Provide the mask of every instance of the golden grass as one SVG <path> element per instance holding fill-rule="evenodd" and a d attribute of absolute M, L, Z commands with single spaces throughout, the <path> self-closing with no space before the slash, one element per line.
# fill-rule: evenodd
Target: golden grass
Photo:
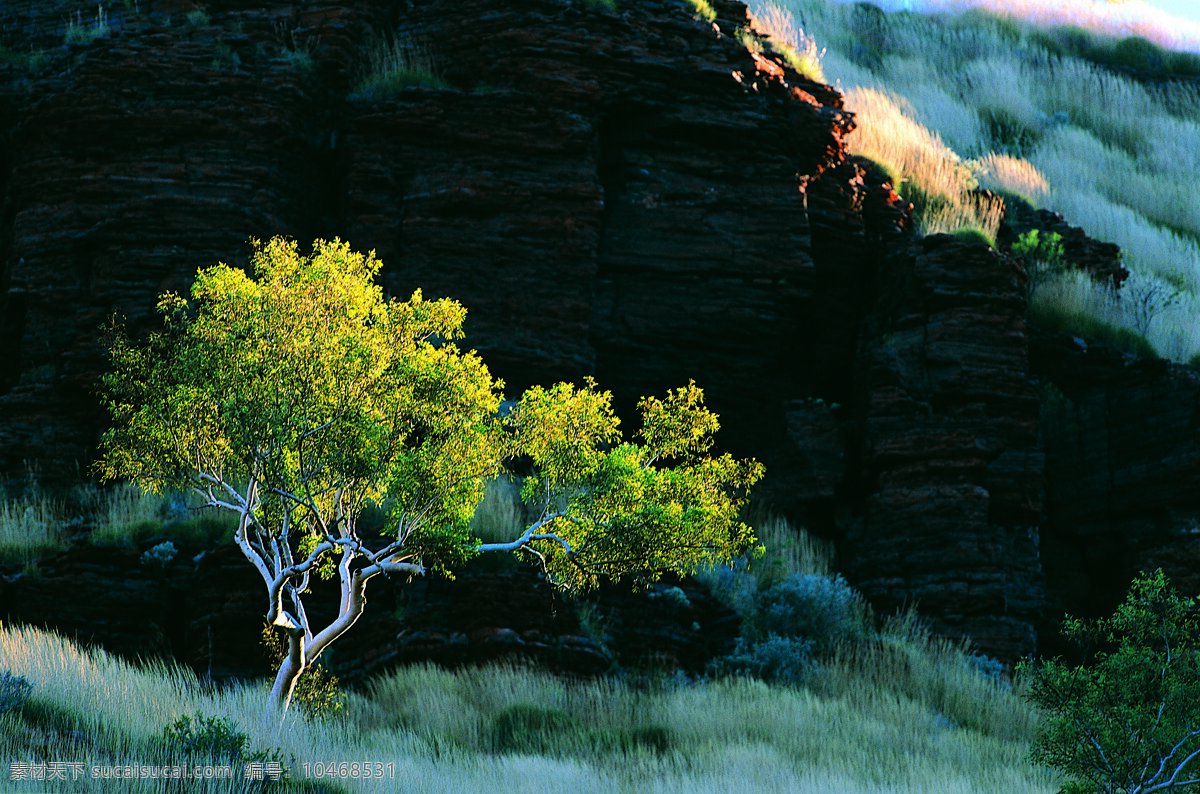
<path fill-rule="evenodd" d="M 1200 89 L 1184 84 L 1153 88 L 1071 57 L 1051 57 L 1033 36 L 1034 26 L 1074 24 L 1097 33 L 1138 34 L 1170 46 L 1187 25 L 1156 33 L 1143 26 L 1154 17 L 1100 3 L 1035 0 L 976 0 L 969 5 L 1014 19 L 1013 23 L 975 24 L 920 15 L 893 15 L 867 25 L 855 6 L 819 0 L 785 0 L 780 4 L 829 50 L 823 58 L 827 74 L 845 91 L 847 107 L 858 114 L 859 127 L 848 140 L 850 151 L 876 160 L 901 178 L 900 193 L 916 200 L 921 233 L 978 228 L 988 237 L 994 234 L 992 207 L 972 206 L 971 186 L 1022 196 L 1032 203 L 1057 212 L 1095 238 L 1119 244 L 1136 283 L 1158 280 L 1184 289 L 1184 294 L 1147 323 L 1133 295 L 1110 296 L 1100 288 L 1069 279 L 1040 293 L 1039 301 L 1062 300 L 1059 313 L 1091 312 L 1096 320 L 1142 331 L 1161 354 L 1184 362 L 1200 351 L 1200 203 L 1195 202 L 1192 175 L 1200 170 Z M 963 4 L 923 2 L 920 9 L 963 11 Z M 1200 34 L 1190 41 L 1200 48 Z"/>

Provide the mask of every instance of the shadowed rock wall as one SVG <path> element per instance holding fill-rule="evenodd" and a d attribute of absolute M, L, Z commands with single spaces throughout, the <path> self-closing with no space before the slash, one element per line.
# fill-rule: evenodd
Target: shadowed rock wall
<path fill-rule="evenodd" d="M 1098 574 L 1093 557 L 1132 560 L 1123 544 L 1137 537 L 1137 563 L 1153 564 L 1186 537 L 1194 511 L 1196 383 L 1180 369 L 1115 363 L 1097 352 L 1030 356 L 1021 268 L 1006 256 L 941 237 L 913 242 L 907 205 L 869 162 L 845 155 L 844 139 L 855 126 L 838 93 L 744 47 L 745 5 L 715 0 L 716 23 L 697 20 L 686 0 L 621 0 L 616 11 L 567 0 L 212 0 L 150 0 L 109 9 L 110 36 L 63 47 L 67 18 L 96 8 L 83 0 L 16 0 L 0 6 L 0 73 L 0 469 L 11 473 L 36 460 L 45 476 L 67 477 L 88 464 L 104 422 L 93 390 L 105 363 L 99 325 L 115 313 L 145 333 L 161 291 L 185 289 L 200 266 L 246 261 L 251 236 L 340 237 L 384 260 L 381 282 L 392 295 L 452 296 L 468 307 L 467 338 L 514 394 L 531 384 L 595 375 L 627 416 L 636 398 L 696 380 L 722 419 L 724 448 L 768 464 L 760 495 L 839 547 L 840 565 L 883 611 L 916 600 L 941 632 L 971 635 L 984 650 L 1010 660 L 1031 649 L 1047 592 L 1051 611 L 1123 590 L 1132 562 Z M 447 88 L 411 87 L 384 101 L 350 95 L 375 45 L 394 40 L 425 53 Z M 1015 212 L 1002 244 L 1027 227 L 1062 230 L 1070 255 L 1115 284 L 1123 277 L 1115 249 L 1089 240 L 1054 215 Z M 1048 415 L 1042 379 L 1054 381 L 1081 411 L 1082 430 Z M 492 624 L 494 642 L 539 642 L 547 627 Z M 429 623 L 411 648 L 445 645 L 458 629 Z M 22 596 L 9 614 L 49 621 Z M 1103 449 L 1111 476 L 1083 477 Z"/>

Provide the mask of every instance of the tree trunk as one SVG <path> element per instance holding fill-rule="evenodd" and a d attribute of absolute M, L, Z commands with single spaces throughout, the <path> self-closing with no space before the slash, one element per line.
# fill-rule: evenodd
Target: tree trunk
<path fill-rule="evenodd" d="M 276 717 L 280 722 L 286 716 L 292 696 L 300 676 L 304 672 L 307 661 L 305 657 L 304 634 L 302 629 L 288 630 L 289 649 L 281 663 L 269 697 L 267 712 L 264 718 L 268 724 Z"/>

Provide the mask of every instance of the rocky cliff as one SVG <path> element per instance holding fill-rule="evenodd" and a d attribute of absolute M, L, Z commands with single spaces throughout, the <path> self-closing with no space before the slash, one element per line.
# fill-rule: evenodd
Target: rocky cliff
<path fill-rule="evenodd" d="M 615 7 L 577 0 L 141 0 L 108 6 L 105 31 L 95 27 L 95 5 L 81 0 L 13 0 L 0 7 L 0 193 L 0 465 L 14 472 L 28 459 L 59 475 L 87 465 L 103 421 L 92 390 L 105 361 L 98 326 L 115 313 L 144 332 L 160 291 L 185 288 L 199 266 L 246 261 L 249 237 L 340 237 L 384 260 L 381 282 L 392 295 L 454 296 L 468 307 L 468 341 L 512 390 L 593 374 L 627 415 L 636 397 L 697 380 L 722 418 L 722 444 L 768 463 L 762 496 L 838 546 L 841 566 L 882 611 L 917 601 L 940 632 L 972 636 L 985 651 L 1010 660 L 1033 649 L 1037 630 L 1064 606 L 1112 607 L 1137 563 L 1152 563 L 1188 539 L 1197 462 L 1196 379 L 1177 367 L 1133 363 L 1059 340 L 1032 341 L 1024 320 L 1024 273 L 1003 253 L 942 237 L 913 241 L 907 205 L 866 161 L 846 156 L 844 141 L 855 125 L 836 91 L 799 75 L 751 32 L 744 4 L 714 0 L 715 21 L 698 20 L 687 0 L 618 0 Z M 441 80 L 376 100 L 352 94 L 374 48 L 394 41 L 421 55 Z M 552 644 L 576 629 L 534 624 L 492 622 L 493 641 Z M 1119 284 L 1115 253 L 1071 232 L 1081 265 Z M 411 648 L 454 655 L 455 629 L 433 623 L 412 627 Z M 10 615 L 50 621 L 27 605 L 52 593 L 8 589 Z M 1048 381 L 1076 406 L 1075 425 L 1047 411 Z M 1110 477 L 1084 476 L 1102 448 Z M 1062 221 L 1014 216 L 1012 228 Z M 1094 554 L 1112 557 L 1103 575 L 1090 566 Z M 199 665 L 194 636 L 181 653 Z M 1140 557 L 1122 552 L 1136 535 Z"/>

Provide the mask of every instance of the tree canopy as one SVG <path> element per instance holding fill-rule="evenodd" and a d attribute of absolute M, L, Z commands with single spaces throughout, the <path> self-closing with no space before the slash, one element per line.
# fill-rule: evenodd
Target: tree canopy
<path fill-rule="evenodd" d="M 268 621 L 288 631 L 292 644 L 277 677 L 273 700 L 285 707 L 299 674 L 361 615 L 366 581 L 379 573 L 412 576 L 433 568 L 448 572 L 474 554 L 492 551 L 524 552 L 539 559 L 553 583 L 587 589 L 604 576 L 654 578 L 666 570 L 685 571 L 742 554 L 756 542 L 737 514 L 763 467 L 755 461 L 709 454 L 718 423 L 694 383 L 639 404 L 643 422 L 635 442 L 622 442 L 610 395 L 591 382 L 531 388 L 517 403 L 502 406 L 501 383 L 493 379 L 477 353 L 458 349 L 465 309 L 450 299 L 426 301 L 418 290 L 408 301 L 386 300 L 374 280 L 381 262 L 338 241 L 315 241 L 311 256 L 302 256 L 293 242 L 277 238 L 255 243 L 249 272 L 222 264 L 199 271 L 188 298 L 168 292 L 158 302 L 164 326 L 136 344 L 114 323 L 111 370 L 103 378 L 102 395 L 114 425 L 103 437 L 97 470 L 104 479 L 132 479 L 150 490 L 189 489 L 201 494 L 204 505 L 237 513 L 236 543 L 267 583 Z M 471 537 L 470 520 L 487 480 L 502 474 L 505 461 L 520 458 L 533 466 L 521 493 L 539 516 L 512 542 L 483 544 Z M 312 574 L 338 575 L 342 594 L 338 619 L 318 631 L 310 625 L 303 601 Z M 368 502 L 380 505 L 388 515 L 383 539 L 362 536 L 357 519 Z"/>

